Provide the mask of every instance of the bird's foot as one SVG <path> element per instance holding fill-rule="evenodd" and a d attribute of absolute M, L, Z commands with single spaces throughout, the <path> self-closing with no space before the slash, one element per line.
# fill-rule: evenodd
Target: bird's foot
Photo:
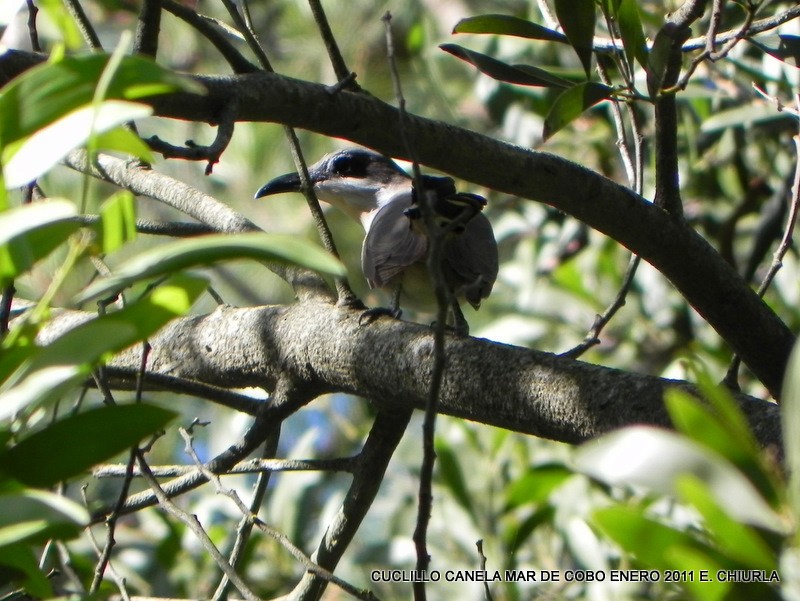
<path fill-rule="evenodd" d="M 446 333 L 450 333 L 456 336 L 461 337 L 469 337 L 469 325 L 465 322 L 453 325 L 447 324 L 444 327 Z M 438 326 L 438 322 L 435 321 L 430 324 L 431 329 L 436 329 Z"/>
<path fill-rule="evenodd" d="M 371 323 L 376 319 L 382 316 L 388 316 L 399 320 L 403 312 L 399 308 L 385 307 L 377 307 L 375 308 L 368 309 L 362 312 L 359 318 L 359 325 L 367 325 Z"/>

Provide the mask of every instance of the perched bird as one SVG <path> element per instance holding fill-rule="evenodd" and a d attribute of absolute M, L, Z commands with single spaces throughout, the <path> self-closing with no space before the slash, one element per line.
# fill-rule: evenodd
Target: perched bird
<path fill-rule="evenodd" d="M 430 290 L 430 279 L 426 272 L 421 284 L 417 275 L 425 265 L 430 243 L 430 235 L 418 203 L 418 192 L 411 177 L 389 158 L 374 152 L 362 149 L 345 149 L 328 154 L 309 168 L 310 183 L 319 199 L 336 207 L 362 223 L 366 233 L 361 252 L 362 270 L 371 288 L 395 285 L 395 293 L 389 312 L 399 317 L 399 295 L 401 287 L 408 292 L 422 285 Z M 453 325 L 457 331 L 465 333 L 469 330 L 456 298 L 463 297 L 476 309 L 490 293 L 498 273 L 498 250 L 490 223 L 481 211 L 486 201 L 478 195 L 457 192 L 452 178 L 425 175 L 421 180 L 432 211 L 434 227 L 443 228 L 442 273 L 452 299 Z M 298 192 L 302 186 L 298 174 L 290 173 L 275 178 L 258 190 L 254 198 L 287 192 Z"/>

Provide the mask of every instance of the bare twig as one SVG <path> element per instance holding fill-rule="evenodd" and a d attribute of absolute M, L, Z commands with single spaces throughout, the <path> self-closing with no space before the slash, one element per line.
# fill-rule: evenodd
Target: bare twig
<path fill-rule="evenodd" d="M 142 453 L 137 451 L 136 456 L 140 470 L 158 501 L 159 505 L 168 513 L 182 522 L 191 530 L 215 562 L 225 573 L 242 596 L 248 601 L 260 601 L 260 599 L 240 577 L 215 545 L 195 515 L 189 515 L 172 502 L 167 494 L 150 471 Z"/>
<path fill-rule="evenodd" d="M 391 13 L 387 11 L 383 18 L 386 34 L 387 53 L 400 117 L 399 128 L 406 151 L 412 158 L 415 184 L 418 191 L 418 201 L 429 238 L 427 265 L 430 272 L 437 301 L 437 321 L 434 333 L 434 351 L 431 381 L 423 425 L 423 459 L 421 467 L 417 520 L 413 536 L 417 557 L 416 570 L 425 573 L 431 563 L 427 548 L 427 531 L 432 509 L 432 481 L 436 455 L 434 446 L 435 428 L 439 396 L 446 360 L 444 348 L 445 329 L 451 300 L 442 271 L 442 255 L 443 233 L 434 223 L 433 212 L 424 189 L 413 142 L 409 139 L 406 127 L 408 116 L 405 109 L 405 101 L 394 55 L 394 43 L 391 28 Z M 414 597 L 416 601 L 426 600 L 425 579 L 419 579 L 413 583 Z"/>
<path fill-rule="evenodd" d="M 81 5 L 79 0 L 64 0 L 65 5 L 75 21 L 83 37 L 86 44 L 93 50 L 102 50 L 102 45 L 96 32 L 93 26 L 89 20 Z"/>
<path fill-rule="evenodd" d="M 238 98 L 234 95 L 221 111 L 217 127 L 217 134 L 213 142 L 206 146 L 199 145 L 190 140 L 186 142 L 186 146 L 182 147 L 167 143 L 156 136 L 152 136 L 146 140 L 149 147 L 166 158 L 176 158 L 195 161 L 204 160 L 208 161 L 205 171 L 205 175 L 210 175 L 213 170 L 213 166 L 218 162 L 222 154 L 229 144 L 233 136 L 235 123 L 235 116 L 238 110 Z"/>
<path fill-rule="evenodd" d="M 192 457 L 196 467 L 214 486 L 217 493 L 222 494 L 231 499 L 248 522 L 277 541 L 310 572 L 339 586 L 344 590 L 357 598 L 367 601 L 375 601 L 375 596 L 370 592 L 361 590 L 334 575 L 316 564 L 297 547 L 291 543 L 287 537 L 258 518 L 247 506 L 235 490 L 223 487 L 221 480 L 217 474 L 210 472 L 200 460 L 193 448 L 191 429 L 178 428 L 185 443 L 184 450 Z M 239 587 L 231 576 L 231 572 L 236 573 L 226 560 L 225 565 L 219 564 L 234 586 Z M 226 566 L 231 567 L 230 571 L 224 568 Z"/>
<path fill-rule="evenodd" d="M 800 206 L 800 132 L 793 137 L 796 153 L 795 172 L 791 192 L 790 208 L 787 221 L 781 241 L 773 256 L 773 260 L 758 289 L 757 293 L 761 298 L 765 294 L 783 264 L 782 259 L 792 246 L 793 234 Z M 724 379 L 723 383 L 734 390 L 738 390 L 738 374 L 741 361 L 737 354 L 733 359 Z M 795 106 L 796 114 L 800 115 L 800 94 L 796 94 L 795 99 Z"/>
<path fill-rule="evenodd" d="M 31 45 L 31 49 L 35 52 L 41 52 L 42 50 L 39 40 L 36 19 L 38 13 L 38 9 L 32 0 L 27 0 L 28 18 L 27 23 Z"/>
<path fill-rule="evenodd" d="M 137 26 L 133 49 L 134 53 L 143 55 L 155 58 L 157 53 L 159 36 L 161 23 L 161 13 L 162 9 L 161 0 L 143 0 L 140 12 L 138 18 Z"/>
<path fill-rule="evenodd" d="M 309 4 L 317 26 L 326 48 L 330 60 L 339 83 L 344 87 L 348 87 L 353 91 L 360 91 L 360 87 L 355 81 L 355 74 L 349 71 L 343 58 L 331 29 L 329 23 L 322 6 L 320 0 L 309 0 Z"/>
<path fill-rule="evenodd" d="M 480 559 L 480 565 L 481 571 L 486 572 L 487 559 L 484 553 L 483 548 L 483 540 L 479 539 L 476 544 Z M 493 597 L 490 590 L 488 582 L 484 580 L 484 593 L 486 601 L 493 601 Z"/>

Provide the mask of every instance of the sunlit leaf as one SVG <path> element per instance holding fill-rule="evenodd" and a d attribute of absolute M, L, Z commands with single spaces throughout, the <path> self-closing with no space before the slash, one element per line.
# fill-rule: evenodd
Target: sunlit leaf
<path fill-rule="evenodd" d="M 439 48 L 473 65 L 483 73 L 497 80 L 520 85 L 546 87 L 568 88 L 573 84 L 565 79 L 533 66 L 526 66 L 525 70 L 505 63 L 481 53 L 467 49 L 455 44 L 442 44 Z"/>
<path fill-rule="evenodd" d="M 693 474 L 707 483 L 716 500 L 724 510 L 737 520 L 781 533 L 785 532 L 786 526 L 751 482 L 729 462 L 722 457 L 673 432 L 647 426 L 633 426 L 610 434 L 581 446 L 575 458 L 580 471 L 610 485 L 617 486 L 641 486 L 663 495 L 676 496 L 676 479 L 685 474 Z"/>
<path fill-rule="evenodd" d="M 83 106 L 92 103 L 98 81 L 109 59 L 108 55 L 92 54 L 90 55 L 64 57 L 60 60 L 39 65 L 30 69 L 5 86 L 0 93 L 0 141 L 6 145 L 26 137 Z M 191 80 L 167 70 L 146 58 L 128 55 L 122 61 L 107 90 L 106 99 L 130 101 L 149 96 L 181 90 L 194 93 L 203 93 L 202 88 Z"/>
<path fill-rule="evenodd" d="M 621 0 L 617 12 L 617 16 L 620 32 L 628 63 L 633 67 L 635 59 L 643 68 L 647 69 L 647 63 L 648 57 L 647 52 L 646 41 L 639 13 L 638 4 L 637 0 Z"/>
<path fill-rule="evenodd" d="M 547 500 L 554 490 L 560 486 L 568 479 L 574 476 L 574 472 L 559 464 L 544 464 L 532 468 L 521 477 L 508 485 L 506 492 L 506 498 L 505 509 L 508 510 L 526 504 L 539 504 Z"/>
<path fill-rule="evenodd" d="M 579 58 L 582 64 L 587 77 L 590 78 L 596 11 L 594 0 L 555 0 L 554 5 L 557 18 L 569 41 Z"/>
<path fill-rule="evenodd" d="M 0 495 L 0 547 L 24 541 L 44 543 L 50 538 L 67 539 L 76 537 L 89 521 L 88 512 L 81 506 L 65 497 L 41 490 L 22 488 L 21 490 Z"/>
<path fill-rule="evenodd" d="M 85 144 L 93 133 L 102 133 L 129 121 L 148 116 L 152 113 L 152 108 L 146 105 L 122 101 L 105 101 L 96 109 L 91 105 L 85 106 L 74 111 L 35 132 L 20 145 L 13 148 L 13 154 L 4 152 L 3 158 L 5 181 L 7 188 L 19 187 L 31 182 L 50 169 L 68 154 L 72 150 Z"/>
<path fill-rule="evenodd" d="M 775 551 L 768 546 L 755 529 L 730 517 L 719 505 L 704 482 L 692 474 L 687 474 L 679 477 L 676 486 L 681 499 L 696 509 L 703 518 L 705 527 L 718 549 L 725 555 L 753 569 L 773 570 L 777 568 Z"/>
<path fill-rule="evenodd" d="M 161 276 L 194 266 L 210 265 L 222 261 L 247 258 L 267 262 L 293 263 L 317 271 L 340 275 L 344 273 L 344 268 L 339 261 L 321 249 L 304 240 L 291 236 L 256 233 L 224 234 L 203 236 L 162 245 L 143 252 L 115 269 L 112 276 L 98 280 L 77 296 L 74 302 L 81 303 L 91 299 L 116 293 L 135 282 Z"/>
<path fill-rule="evenodd" d="M 0 285 L 6 286 L 16 277 L 30 269 L 35 263 L 48 255 L 56 248 L 67 240 L 71 234 L 79 228 L 79 224 L 74 220 L 77 214 L 75 206 L 70 202 L 63 200 L 48 200 L 29 204 L 0 213 Z"/>
<path fill-rule="evenodd" d="M 587 109 L 602 101 L 611 97 L 613 89 L 603 84 L 592 82 L 584 82 L 573 86 L 561 93 L 552 105 L 548 114 L 545 119 L 543 131 L 543 137 L 547 139 L 578 117 Z"/>
<path fill-rule="evenodd" d="M 463 33 L 509 35 L 526 38 L 568 43 L 567 37 L 561 33 L 535 23 L 511 15 L 495 14 L 487 14 L 463 19 L 457 23 L 452 33 Z"/>
<path fill-rule="evenodd" d="M 96 464 L 109 459 L 136 444 L 144 437 L 158 430 L 175 417 L 175 413 L 159 407 L 140 403 L 131 405 L 105 406 L 65 418 L 29 436 L 0 455 L 0 469 L 26 485 L 38 487 L 48 487 L 80 474 Z"/>
<path fill-rule="evenodd" d="M 133 194 L 128 191 L 121 191 L 109 197 L 101 206 L 100 210 L 102 237 L 102 247 L 104 253 L 110 253 L 136 237 L 136 224 L 135 201 Z"/>

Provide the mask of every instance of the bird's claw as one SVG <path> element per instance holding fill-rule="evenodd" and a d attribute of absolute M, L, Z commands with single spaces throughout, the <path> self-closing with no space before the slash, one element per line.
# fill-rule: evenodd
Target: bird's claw
<path fill-rule="evenodd" d="M 377 307 L 375 308 L 368 309 L 362 312 L 359 318 L 359 325 L 361 326 L 370 324 L 376 319 L 382 316 L 388 316 L 399 320 L 403 312 L 399 308 L 383 307 Z"/>

